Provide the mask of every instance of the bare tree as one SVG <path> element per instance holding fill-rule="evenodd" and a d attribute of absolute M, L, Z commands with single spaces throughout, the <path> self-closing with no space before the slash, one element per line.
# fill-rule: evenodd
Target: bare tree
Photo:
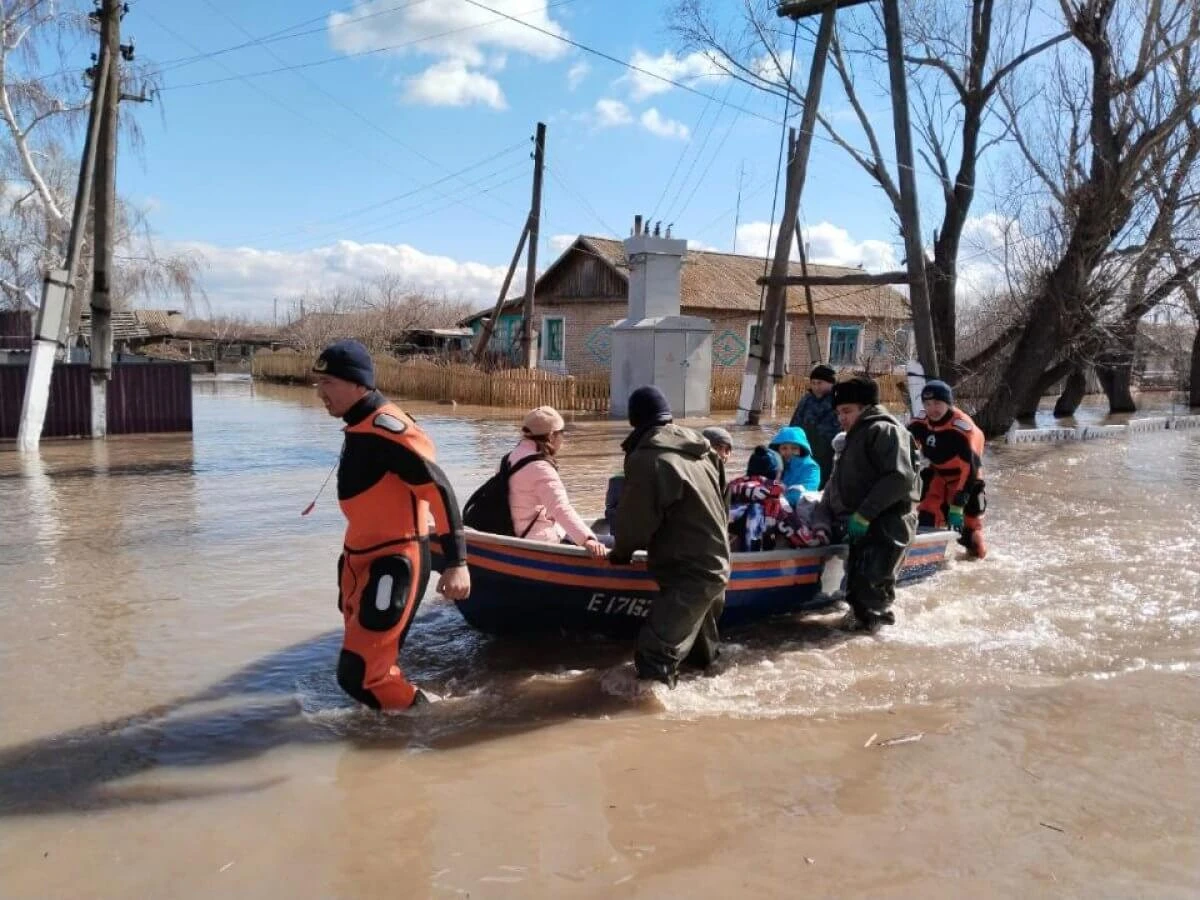
<path fill-rule="evenodd" d="M 1034 176 L 1041 183 L 1057 225 L 1055 260 L 1031 295 L 1027 320 L 1012 346 L 995 391 L 976 419 L 990 434 L 1003 433 L 1052 375 L 1062 378 L 1073 367 L 1070 361 L 1096 349 L 1098 326 L 1114 295 L 1110 263 L 1140 225 L 1139 209 L 1151 209 L 1156 167 L 1162 167 L 1162 155 L 1185 161 L 1194 108 L 1200 99 L 1200 77 L 1193 48 L 1200 34 L 1200 7 L 1190 0 L 1059 0 L 1061 12 L 1073 40 L 1055 52 L 1048 80 L 1023 100 L 1006 100 L 1016 144 Z M 1140 289 L 1133 312 L 1172 286 L 1160 284 L 1148 293 Z M 1153 230 L 1158 217 L 1152 213 L 1146 221 L 1147 232 Z M 1185 174 L 1193 169 L 1190 161 L 1182 167 Z M 1042 134 L 1040 145 L 1031 136 Z"/>
<path fill-rule="evenodd" d="M 79 125 L 87 116 L 89 85 L 77 57 L 94 32 L 89 16 L 74 4 L 50 0 L 6 0 L 0 8 L 0 132 L 7 138 L 0 147 L 0 304 L 35 309 L 39 303 L 41 282 L 46 269 L 63 264 L 69 235 L 79 159 L 71 146 L 81 138 Z M 178 254 L 159 255 L 153 248 L 144 213 L 123 202 L 117 203 L 117 268 L 113 305 L 127 305 L 133 297 L 176 292 L 189 305 L 199 268 L 196 258 Z M 136 149 L 141 143 L 134 116 L 121 114 L 120 127 L 125 144 Z M 124 67 L 125 87 L 150 76 L 143 71 Z M 85 263 L 78 274 L 78 284 L 86 284 L 91 272 Z M 90 227 L 83 260 L 89 259 Z"/>
<path fill-rule="evenodd" d="M 336 340 L 350 338 L 361 341 L 372 351 L 384 353 L 403 341 L 412 330 L 451 326 L 471 312 L 472 306 L 464 301 L 457 301 L 416 289 L 396 273 L 388 273 L 349 287 L 342 287 L 306 295 L 298 305 L 305 312 L 286 328 L 290 340 L 299 350 L 316 351 Z"/>
<path fill-rule="evenodd" d="M 1025 63 L 1069 37 L 1065 32 L 1035 42 L 1029 37 L 1035 0 L 972 0 L 954 3 L 933 3 L 911 0 L 903 5 L 904 36 L 912 96 L 916 102 L 912 120 L 922 146 L 921 157 L 941 185 L 940 223 L 934 234 L 933 258 L 925 263 L 937 357 L 944 368 L 943 375 L 953 381 L 958 377 L 956 338 L 958 263 L 964 230 L 975 197 L 979 159 L 1005 135 L 998 121 L 996 135 L 984 132 L 1003 83 Z M 774 0 L 745 0 L 744 14 L 738 28 L 722 30 L 707 0 L 680 0 L 675 12 L 676 29 L 687 46 L 709 54 L 729 75 L 780 98 L 789 95 L 802 107 L 803 91 L 790 74 L 790 36 L 778 27 Z M 879 185 L 900 217 L 900 192 L 862 95 L 855 61 L 872 68 L 886 61 L 878 9 L 866 15 L 847 9 L 839 13 L 839 29 L 831 48 L 831 60 L 861 132 L 859 140 L 851 137 L 822 113 L 817 118 L 823 129 Z"/>

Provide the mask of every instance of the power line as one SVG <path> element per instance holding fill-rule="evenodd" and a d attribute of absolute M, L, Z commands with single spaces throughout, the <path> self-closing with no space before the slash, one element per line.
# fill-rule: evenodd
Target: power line
<path fill-rule="evenodd" d="M 300 71 L 296 75 L 316 91 L 358 119 L 383 136 L 394 142 L 403 149 L 423 160 L 428 164 L 444 171 L 445 167 L 430 157 L 405 142 L 381 126 L 375 121 L 335 96 L 318 83 Z M 204 3 L 228 21 L 234 27 L 246 34 L 250 34 L 247 30 L 218 7 L 210 0 L 203 0 Z M 264 50 L 279 62 L 287 64 L 272 48 L 263 46 Z M 440 193 L 435 186 L 430 186 L 435 192 Z M 488 215 L 480 210 L 475 210 L 483 215 Z M 463 204 L 475 209 L 469 204 Z"/>
<path fill-rule="evenodd" d="M 356 8 L 349 7 L 345 9 L 320 15 L 257 37 L 252 36 L 249 41 L 212 51 L 200 52 L 193 56 L 179 58 L 165 61 L 160 69 L 161 74 L 208 59 L 246 48 L 302 37 L 323 32 L 329 29 L 326 25 L 305 31 L 294 31 L 317 22 L 323 22 L 330 16 Z M 407 2 L 370 13 L 345 19 L 340 25 L 351 24 L 390 13 L 401 11 L 429 0 L 407 0 Z"/>
<path fill-rule="evenodd" d="M 405 208 L 391 211 L 385 216 L 354 224 L 353 229 L 368 229 L 364 231 L 349 232 L 357 239 L 367 234 L 373 234 L 431 213 L 434 210 L 421 210 L 429 204 L 450 201 L 436 208 L 439 210 L 457 205 L 465 205 L 465 200 L 478 194 L 487 194 L 515 181 L 528 177 L 527 162 L 522 159 L 489 172 L 485 175 L 452 188 L 450 192 L 433 197 L 422 198 Z M 317 235 L 301 234 L 286 240 L 287 245 L 299 242 L 316 243 L 347 233 L 346 228 L 341 227 L 324 231 Z M 501 182 L 485 188 L 479 187 L 497 176 L 509 174 L 519 167 L 521 171 Z M 501 224 L 508 225 L 512 223 L 497 219 Z"/>
<path fill-rule="evenodd" d="M 489 156 L 439 178 L 383 200 L 342 212 L 323 219 L 314 220 L 299 226 L 287 228 L 281 231 L 277 230 L 248 239 L 244 242 L 251 243 L 264 240 L 275 240 L 306 232 L 313 228 L 353 218 L 396 203 L 409 198 L 455 178 L 459 178 L 469 172 L 496 160 L 525 146 L 526 141 L 520 141 Z M 524 165 L 523 159 L 519 164 Z"/>
<path fill-rule="evenodd" d="M 694 144 L 694 139 L 714 98 L 708 97 L 704 104 L 687 141 L 681 149 L 674 167 L 649 215 L 650 220 L 654 219 L 674 180 L 688 152 Z"/>
<path fill-rule="evenodd" d="M 456 34 L 498 24 L 498 20 L 462 26 L 392 45 L 351 53 L 343 53 L 303 63 L 287 65 L 271 69 L 248 73 L 236 78 L 223 78 L 203 80 L 171 86 L 164 86 L 160 91 L 173 91 L 219 84 L 242 78 L 255 78 L 285 72 L 309 69 L 347 60 L 361 58 L 401 49 Z M 545 5 L 524 11 L 522 15 L 560 7 L 578 0 L 555 0 Z M 506 14 L 498 13 L 501 17 L 525 24 L 529 24 Z"/>

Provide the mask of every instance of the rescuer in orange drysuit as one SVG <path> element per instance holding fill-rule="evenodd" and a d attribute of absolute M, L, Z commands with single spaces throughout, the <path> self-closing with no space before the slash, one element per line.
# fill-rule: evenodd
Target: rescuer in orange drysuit
<path fill-rule="evenodd" d="M 927 383 L 921 393 L 924 410 L 910 423 L 909 428 L 929 464 L 922 472 L 923 493 L 918 509 L 920 526 L 947 526 L 961 533 L 960 542 L 972 557 L 983 559 L 987 552 L 983 534 L 983 518 L 987 503 L 983 478 L 982 457 L 985 445 L 983 434 L 969 416 L 953 405 L 953 392 L 947 383 L 935 380 Z"/>
<path fill-rule="evenodd" d="M 338 502 L 347 520 L 343 552 L 338 561 L 339 609 L 344 615 L 345 633 L 337 669 L 337 682 L 350 696 L 374 709 L 405 709 L 426 699 L 406 678 L 397 663 L 398 654 L 426 588 L 430 573 L 428 520 L 432 511 L 446 565 L 436 590 L 451 600 L 466 599 L 470 590 L 463 528 L 455 495 L 442 470 L 436 465 L 434 447 L 428 436 L 403 411 L 374 390 L 374 370 L 368 350 L 356 341 L 340 341 L 325 348 L 314 365 L 317 393 L 330 415 L 341 417 L 346 422 L 344 443 L 337 473 Z"/>

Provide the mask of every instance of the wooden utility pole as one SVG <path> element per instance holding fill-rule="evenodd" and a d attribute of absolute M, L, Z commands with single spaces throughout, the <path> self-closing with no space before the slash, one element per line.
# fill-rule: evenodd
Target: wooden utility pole
<path fill-rule="evenodd" d="M 530 219 L 527 217 L 513 256 L 499 292 L 498 298 L 490 318 L 485 318 L 475 344 L 472 351 L 474 363 L 478 364 L 481 360 L 491 339 L 496 324 L 502 314 L 506 296 L 530 230 Z"/>
<path fill-rule="evenodd" d="M 94 245 L 93 287 L 91 301 L 91 368 L 92 438 L 104 438 L 107 433 L 107 387 L 112 374 L 111 280 L 115 219 L 115 173 L 118 108 L 120 97 L 120 21 L 123 7 L 115 0 L 102 0 L 100 17 L 103 51 L 109 60 L 109 70 L 105 89 L 97 151 L 97 168 L 95 180 Z"/>
<path fill-rule="evenodd" d="M 882 0 L 894 125 L 900 194 L 901 230 L 905 246 L 909 291 L 918 356 L 927 379 L 938 378 L 938 362 L 932 327 L 931 312 L 925 270 L 925 255 L 920 236 L 921 232 L 915 183 L 905 68 L 903 58 L 903 43 L 898 0 Z"/>
<path fill-rule="evenodd" d="M 822 361 L 815 311 L 815 307 L 810 283 L 808 281 L 807 252 L 799 218 L 795 223 L 795 230 L 801 268 L 802 277 L 806 279 L 804 287 L 808 320 L 806 334 L 809 356 L 810 368 Z"/>
<path fill-rule="evenodd" d="M 770 274 L 774 280 L 787 277 L 794 224 L 797 219 L 820 98 L 837 5 L 831 0 L 823 8 L 806 91 L 800 130 L 794 141 L 794 150 L 788 161 L 784 205 Z M 760 336 L 760 357 L 755 359 L 751 347 L 737 417 L 739 424 L 759 425 L 769 382 L 772 349 L 777 329 L 786 328 L 786 286 L 776 280 L 768 287 Z"/>
<path fill-rule="evenodd" d="M 528 252 L 521 338 L 522 362 L 526 368 L 535 368 L 537 363 L 537 346 L 533 339 L 537 251 L 540 231 L 540 218 L 546 127 L 544 123 L 538 122 L 536 130 L 534 158 L 534 172 L 531 207 L 528 223 Z"/>

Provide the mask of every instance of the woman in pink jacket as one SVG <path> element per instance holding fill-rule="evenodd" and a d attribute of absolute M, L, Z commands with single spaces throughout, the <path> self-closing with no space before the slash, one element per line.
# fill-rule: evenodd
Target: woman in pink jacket
<path fill-rule="evenodd" d="M 529 464 L 512 474 L 509 481 L 509 504 L 515 531 L 529 540 L 561 543 L 566 536 L 575 545 L 586 548 L 592 556 L 599 558 L 606 556 L 607 550 L 572 507 L 559 474 L 556 456 L 563 443 L 564 421 L 554 408 L 543 406 L 528 412 L 522 427 L 522 440 L 508 456 L 510 467 L 529 456 L 540 453 L 547 458 Z"/>

